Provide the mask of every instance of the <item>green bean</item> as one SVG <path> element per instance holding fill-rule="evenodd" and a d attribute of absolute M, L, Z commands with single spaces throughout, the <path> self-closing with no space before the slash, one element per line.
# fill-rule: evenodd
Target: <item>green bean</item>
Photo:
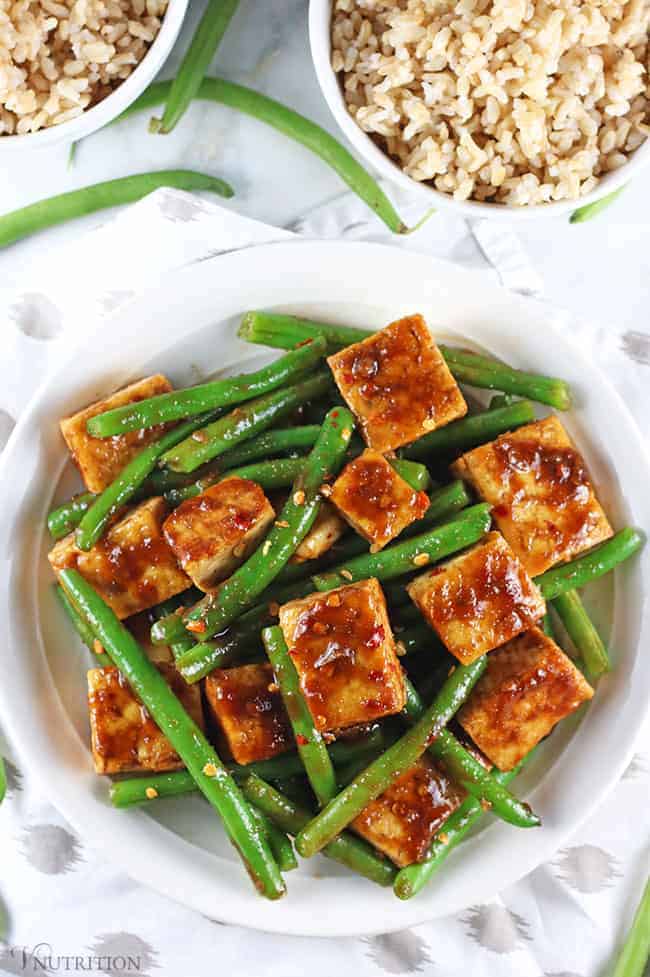
<path fill-rule="evenodd" d="M 570 391 L 565 381 L 536 374 L 530 374 L 515 369 L 493 358 L 440 344 L 439 348 L 456 380 L 481 388 L 496 389 L 511 394 L 517 394 L 562 410 L 567 410 L 571 406 Z M 319 334 L 326 337 L 330 351 L 367 339 L 372 333 L 364 329 L 321 323 L 279 314 L 251 311 L 243 317 L 238 334 L 244 340 L 279 348 L 291 348 L 302 342 Z"/>
<path fill-rule="evenodd" d="M 82 641 L 93 655 L 97 665 L 103 667 L 111 665 L 111 659 L 105 653 L 95 650 L 98 646 L 96 636 L 92 629 L 77 612 L 61 585 L 55 584 L 53 588 L 55 595 Z"/>
<path fill-rule="evenodd" d="M 337 793 L 336 776 L 324 740 L 314 724 L 313 718 L 301 692 L 298 674 L 289 654 L 281 629 L 276 626 L 263 629 L 262 637 L 269 660 L 273 666 L 274 672 L 298 747 L 298 752 L 301 758 L 308 778 L 320 806 L 324 806 Z"/>
<path fill-rule="evenodd" d="M 375 577 L 381 581 L 389 580 L 439 560 L 478 541 L 488 530 L 491 524 L 490 506 L 483 503 L 468 508 L 451 521 L 405 541 L 392 544 L 380 552 L 361 555 L 326 573 L 314 575 L 312 581 L 316 590 L 326 591 L 350 582 Z"/>
<path fill-rule="evenodd" d="M 434 700 L 412 727 L 323 808 L 310 823 L 301 830 L 296 839 L 298 853 L 309 858 L 342 831 L 373 800 L 389 788 L 395 779 L 410 768 L 433 742 L 466 699 L 486 666 L 485 656 L 468 665 L 461 665 L 455 668 Z"/>
<path fill-rule="evenodd" d="M 648 877 L 641 899 L 634 916 L 631 927 L 627 935 L 614 969 L 612 977 L 643 977 L 647 972 L 647 965 L 650 958 L 650 879 Z"/>
<path fill-rule="evenodd" d="M 555 640 L 555 631 L 551 615 L 549 611 L 547 611 L 543 618 L 542 624 L 542 628 L 547 637 L 549 637 L 553 640 Z"/>
<path fill-rule="evenodd" d="M 47 527 L 53 539 L 57 540 L 63 538 L 77 526 L 85 512 L 89 509 L 96 497 L 92 492 L 83 492 L 74 496 L 66 502 L 51 510 L 47 518 Z"/>
<path fill-rule="evenodd" d="M 287 353 L 269 365 L 251 373 L 213 381 L 190 387 L 161 394 L 103 412 L 90 418 L 86 425 L 89 434 L 98 438 L 112 437 L 181 419 L 186 419 L 215 409 L 236 405 L 272 391 L 297 379 L 321 360 L 326 350 L 326 340 L 319 336 L 313 341 Z"/>
<path fill-rule="evenodd" d="M 60 581 L 77 610 L 96 634 L 112 660 L 181 758 L 203 794 L 221 817 L 228 835 L 244 862 L 258 890 L 269 898 L 279 898 L 285 891 L 283 879 L 266 840 L 259 831 L 246 802 L 235 782 L 202 732 L 187 713 L 163 677 L 130 633 L 101 598 L 75 569 L 66 569 L 60 572 Z"/>
<path fill-rule="evenodd" d="M 174 508 L 184 502 L 201 494 L 218 482 L 230 477 L 237 477 L 254 481 L 263 489 L 267 491 L 290 487 L 296 479 L 304 465 L 305 458 L 275 458 L 264 462 L 257 462 L 221 473 L 208 475 L 188 485 L 167 491 L 164 496 L 169 505 Z"/>
<path fill-rule="evenodd" d="M 572 224 L 581 223 L 589 220 L 597 216 L 619 197 L 625 188 L 625 185 L 602 197 L 598 200 L 579 208 L 572 212 L 569 221 Z"/>
<path fill-rule="evenodd" d="M 207 605 L 199 606 L 185 615 L 185 626 L 203 642 L 227 626 L 237 617 L 252 606 L 256 599 L 272 582 L 290 558 L 315 521 L 321 504 L 320 490 L 325 481 L 335 475 L 343 460 L 354 426 L 354 417 L 346 408 L 333 408 L 326 417 L 319 438 L 307 459 L 282 510 L 280 519 L 276 520 L 262 545 L 233 573 Z"/>
<path fill-rule="evenodd" d="M 286 452 L 292 453 L 300 449 L 310 449 L 316 441 L 320 430 L 320 424 L 310 424 L 304 426 L 281 429 L 272 429 L 246 441 L 221 455 L 219 459 L 219 466 L 222 471 L 261 459 L 265 459 Z"/>
<path fill-rule="evenodd" d="M 425 458 L 435 453 L 445 453 L 455 451 L 463 451 L 491 440 L 502 434 L 535 420 L 534 408 L 529 401 L 520 400 L 512 405 L 489 410 L 482 413 L 463 418 L 427 434 L 403 450 L 406 457 L 414 459 Z"/>
<path fill-rule="evenodd" d="M 517 398 L 510 394 L 499 393 L 491 397 L 489 404 L 489 410 L 510 406 L 517 403 Z"/>
<path fill-rule="evenodd" d="M 154 622 L 155 621 L 175 613 L 181 607 L 193 602 L 201 592 L 196 588 L 192 587 L 180 594 L 176 595 L 161 603 L 152 609 Z M 177 640 L 170 643 L 169 647 L 176 664 L 194 645 L 194 641 L 185 631 L 181 637 Z"/>
<path fill-rule="evenodd" d="M 559 595 L 553 600 L 552 605 L 560 618 L 567 632 L 584 663 L 586 669 L 593 678 L 597 678 L 611 669 L 611 665 L 605 645 L 586 611 L 579 595 L 576 590 L 570 590 Z"/>
<path fill-rule="evenodd" d="M 218 413 L 214 411 L 208 414 L 180 424 L 168 431 L 157 441 L 147 446 L 126 465 L 114 481 L 98 495 L 93 503 L 83 516 L 76 531 L 76 543 L 81 550 L 88 551 L 98 542 L 115 514 L 140 491 L 145 480 L 163 455 L 175 445 L 200 428 L 212 417 Z"/>
<path fill-rule="evenodd" d="M 208 0 L 208 4 L 176 76 L 172 82 L 163 113 L 162 119 L 152 118 L 149 131 L 162 134 L 169 134 L 178 123 L 197 94 L 219 45 L 238 6 L 239 0 Z"/>
<path fill-rule="evenodd" d="M 391 465 L 400 477 L 410 485 L 410 487 L 417 491 L 426 491 L 431 485 L 431 476 L 426 466 L 415 461 L 398 458 L 390 459 Z"/>
<path fill-rule="evenodd" d="M 358 874 L 382 886 L 389 886 L 393 884 L 397 873 L 395 868 L 366 842 L 347 832 L 343 832 L 324 847 L 322 854 L 348 867 Z M 310 820 L 310 813 L 295 803 L 255 775 L 251 775 L 242 785 L 243 791 L 248 800 L 270 817 L 284 831 L 295 836 Z"/>
<path fill-rule="evenodd" d="M 395 880 L 394 891 L 399 898 L 405 900 L 413 897 L 420 891 L 456 846 L 463 840 L 486 813 L 480 802 L 470 795 L 445 821 L 435 837 L 426 856 L 423 860 L 400 869 Z M 524 764 L 528 762 L 534 751 L 532 751 L 513 771 L 493 773 L 493 779 L 505 788 L 521 769 Z"/>
<path fill-rule="evenodd" d="M 0 805 L 4 799 L 6 795 L 7 789 L 7 782 L 6 771 L 4 759 L 0 754 Z"/>
<path fill-rule="evenodd" d="M 0 247 L 5 247 L 21 239 L 51 226 L 104 209 L 130 203 L 140 199 L 160 187 L 172 187 L 189 191 L 210 191 L 225 197 L 232 197 L 233 189 L 221 179 L 188 170 L 162 170 L 154 172 L 143 173 L 100 183 L 45 199 L 6 214 L 0 217 Z"/>
<path fill-rule="evenodd" d="M 251 805 L 251 811 L 261 831 L 265 834 L 272 853 L 282 873 L 298 868 L 298 864 L 291 841 L 288 836 L 278 827 L 269 818 L 253 805 Z"/>
<path fill-rule="evenodd" d="M 616 533 L 613 537 L 584 554 L 565 564 L 552 568 L 536 578 L 535 582 L 547 601 L 552 601 L 560 595 L 568 591 L 579 588 L 607 573 L 639 551 L 645 542 L 645 535 L 641 530 L 628 527 Z"/>
<path fill-rule="evenodd" d="M 160 457 L 160 464 L 168 467 L 175 471 L 190 472 L 220 455 L 235 445 L 268 428 L 277 421 L 284 418 L 297 406 L 311 397 L 325 392 L 330 386 L 329 372 L 322 371 L 282 390 L 271 392 L 244 404 L 178 443 Z"/>
<path fill-rule="evenodd" d="M 281 103 L 251 89 L 219 78 L 204 78 L 199 87 L 196 97 L 224 105 L 255 118 L 277 130 L 299 143 L 319 157 L 330 166 L 357 196 L 367 204 L 393 233 L 406 234 L 422 225 L 422 220 L 412 229 L 406 227 L 377 181 L 363 168 L 349 151 L 323 128 Z M 171 82 L 155 82 L 114 121 L 122 120 L 139 111 L 152 108 L 167 99 L 171 86 Z M 425 218 L 434 211 L 429 210 Z"/>
<path fill-rule="evenodd" d="M 429 747 L 429 753 L 443 764 L 449 774 L 455 782 L 483 805 L 491 808 L 494 814 L 506 822 L 521 828 L 537 827 L 541 823 L 539 817 L 532 812 L 530 806 L 515 797 L 469 752 L 460 743 L 449 730 L 443 729 Z M 417 721 L 424 712 L 424 706 L 417 692 L 406 678 L 408 693 L 405 714 L 410 722 Z"/>

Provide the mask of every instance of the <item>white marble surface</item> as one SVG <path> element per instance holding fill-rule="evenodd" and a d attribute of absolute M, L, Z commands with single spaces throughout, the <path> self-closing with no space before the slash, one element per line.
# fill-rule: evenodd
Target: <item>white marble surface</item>
<path fill-rule="evenodd" d="M 67 146 L 3 159 L 0 148 L 0 211 L 6 211 L 57 192 L 138 171 L 171 166 L 186 166 L 223 176 L 233 184 L 237 194 L 229 204 L 241 213 L 282 225 L 341 191 L 340 181 L 320 161 L 267 127 L 219 106 L 196 103 L 171 137 L 149 136 L 146 117 L 142 115 L 89 138 L 79 150 L 74 168 L 67 165 Z M 571 227 L 565 219 L 537 221 L 520 226 L 518 233 L 543 276 L 547 298 L 593 320 L 622 324 L 632 331 L 646 328 L 650 281 L 650 196 L 640 179 L 606 213 L 593 222 Z M 282 99 L 335 132 L 335 124 L 321 96 L 311 64 L 306 23 L 308 0 L 243 0 L 217 58 L 216 71 Z M 41 234 L 3 252 L 0 258 L 0 290 L 23 280 L 32 260 L 103 220 L 105 215 L 96 215 Z M 195 0 L 177 51 L 182 49 L 202 10 L 203 0 Z M 165 70 L 172 75 L 176 61 L 171 61 Z"/>

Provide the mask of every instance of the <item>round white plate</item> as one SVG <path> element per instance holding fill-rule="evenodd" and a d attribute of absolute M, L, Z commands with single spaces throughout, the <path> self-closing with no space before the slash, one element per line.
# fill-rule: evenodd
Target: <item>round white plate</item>
<path fill-rule="evenodd" d="M 329 936 L 393 931 L 486 900 L 548 858 L 600 801 L 625 767 L 646 708 L 650 678 L 649 634 L 643 611 L 649 576 L 650 550 L 624 567 L 600 589 L 596 607 L 602 626 L 608 628 L 615 669 L 601 684 L 589 710 L 559 726 L 517 787 L 543 818 L 543 827 L 524 831 L 486 817 L 486 826 L 453 854 L 435 880 L 415 899 L 407 903 L 319 856 L 288 876 L 289 896 L 274 905 L 257 897 L 210 808 L 196 796 L 160 802 L 147 810 L 115 811 L 107 801 L 107 781 L 94 775 L 89 753 L 84 670 L 90 658 L 72 633 L 52 595 L 44 518 L 53 500 L 65 497 L 76 485 L 57 426 L 58 419 L 135 377 L 160 368 L 179 384 L 274 356 L 236 339 L 237 320 L 247 308 L 273 309 L 377 328 L 406 313 L 422 312 L 438 337 L 451 337 L 488 350 L 517 366 L 568 378 L 576 394 L 576 408 L 563 418 L 585 454 L 608 514 L 617 528 L 625 524 L 650 525 L 650 474 L 642 440 L 619 397 L 576 347 L 549 326 L 544 307 L 488 284 L 479 276 L 446 263 L 376 245 L 292 242 L 254 248 L 201 263 L 168 277 L 156 290 L 137 298 L 85 342 L 41 389 L 18 425 L 5 452 L 0 473 L 2 494 L 0 614 L 7 627 L 0 648 L 0 704 L 2 720 L 28 768 L 79 834 L 130 875 L 213 918 L 250 927 L 295 934 Z"/>

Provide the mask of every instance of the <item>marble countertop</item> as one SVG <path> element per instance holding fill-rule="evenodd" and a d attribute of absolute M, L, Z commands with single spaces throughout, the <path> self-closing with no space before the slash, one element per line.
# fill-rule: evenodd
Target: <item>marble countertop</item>
<path fill-rule="evenodd" d="M 88 138 L 79 149 L 74 166 L 69 168 L 66 146 L 0 159 L 0 211 L 6 211 L 64 190 L 148 169 L 185 166 L 224 176 L 237 190 L 229 205 L 244 214 L 282 226 L 341 191 L 341 182 L 322 162 L 269 128 L 220 106 L 195 103 L 172 136 L 149 136 L 144 115 Z M 572 226 L 563 218 L 525 223 L 517 231 L 543 277 L 547 298 L 588 318 L 634 330 L 645 330 L 650 289 L 650 202 L 640 179 L 605 213 L 590 223 Z M 283 100 L 337 134 L 336 126 L 320 93 L 311 63 L 307 32 L 307 0 L 243 0 L 217 58 L 219 72 Z M 100 214 L 48 231 L 6 250 L 0 258 L 0 288 L 10 288 L 13 282 L 23 281 L 28 263 L 107 218 Z M 165 73 L 171 76 L 204 5 L 196 2 Z"/>

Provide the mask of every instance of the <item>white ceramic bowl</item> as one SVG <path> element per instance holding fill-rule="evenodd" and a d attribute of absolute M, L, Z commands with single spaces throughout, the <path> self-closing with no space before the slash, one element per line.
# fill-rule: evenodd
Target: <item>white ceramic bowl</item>
<path fill-rule="evenodd" d="M 123 112 L 145 89 L 154 79 L 164 64 L 174 45 L 182 26 L 189 0 L 170 0 L 160 30 L 144 57 L 128 77 L 110 94 L 76 118 L 62 124 L 45 128 L 33 133 L 21 135 L 0 136 L 0 159 L 7 153 L 17 153 L 50 147 L 56 144 L 74 142 L 102 128 Z"/>
<path fill-rule="evenodd" d="M 196 369 L 232 373 L 255 368 L 278 354 L 239 341 L 235 330 L 246 308 L 265 308 L 376 329 L 410 311 L 423 313 L 437 337 L 488 350 L 516 366 L 565 377 L 575 393 L 574 409 L 561 417 L 586 456 L 603 503 L 616 528 L 629 524 L 650 527 L 650 470 L 641 437 L 620 398 L 566 334 L 553 328 L 553 314 L 546 306 L 502 290 L 477 273 L 425 256 L 372 244 L 297 241 L 252 248 L 201 262 L 161 279 L 156 288 L 133 299 L 94 336 L 90 327 L 81 346 L 56 368 L 21 417 L 0 464 L 0 619 L 4 623 L 0 650 L 0 716 L 27 769 L 81 837 L 132 876 L 212 918 L 264 930 L 306 935 L 333 936 L 391 932 L 486 901 L 553 855 L 623 773 L 648 706 L 650 679 L 648 592 L 650 585 L 650 547 L 586 593 L 597 622 L 609 639 L 615 668 L 600 684 L 590 707 L 559 725 L 516 784 L 516 792 L 530 802 L 544 821 L 540 829 L 518 830 L 487 816 L 479 832 L 454 851 L 435 879 L 416 899 L 405 902 L 321 856 L 304 862 L 288 878 L 288 896 L 273 904 L 257 896 L 210 807 L 196 795 L 157 802 L 144 810 L 116 811 L 109 805 L 106 779 L 95 776 L 90 756 L 85 681 L 91 658 L 74 634 L 53 595 L 45 516 L 52 504 L 70 496 L 79 485 L 58 430 L 58 419 L 135 377 L 162 369 L 178 385 L 197 382 Z"/>
<path fill-rule="evenodd" d="M 452 196 L 411 178 L 361 130 L 347 110 L 338 79 L 331 65 L 331 22 L 332 0 L 310 0 L 309 15 L 309 32 L 312 58 L 321 89 L 331 111 L 341 129 L 361 157 L 384 178 L 423 198 L 423 204 L 453 211 L 467 218 L 486 218 L 511 222 L 543 217 L 555 217 L 566 214 L 595 201 L 625 185 L 650 163 L 650 138 L 634 152 L 627 163 L 617 170 L 603 176 L 594 190 L 580 199 L 528 206 L 518 206 L 471 201 L 456 201 Z"/>

